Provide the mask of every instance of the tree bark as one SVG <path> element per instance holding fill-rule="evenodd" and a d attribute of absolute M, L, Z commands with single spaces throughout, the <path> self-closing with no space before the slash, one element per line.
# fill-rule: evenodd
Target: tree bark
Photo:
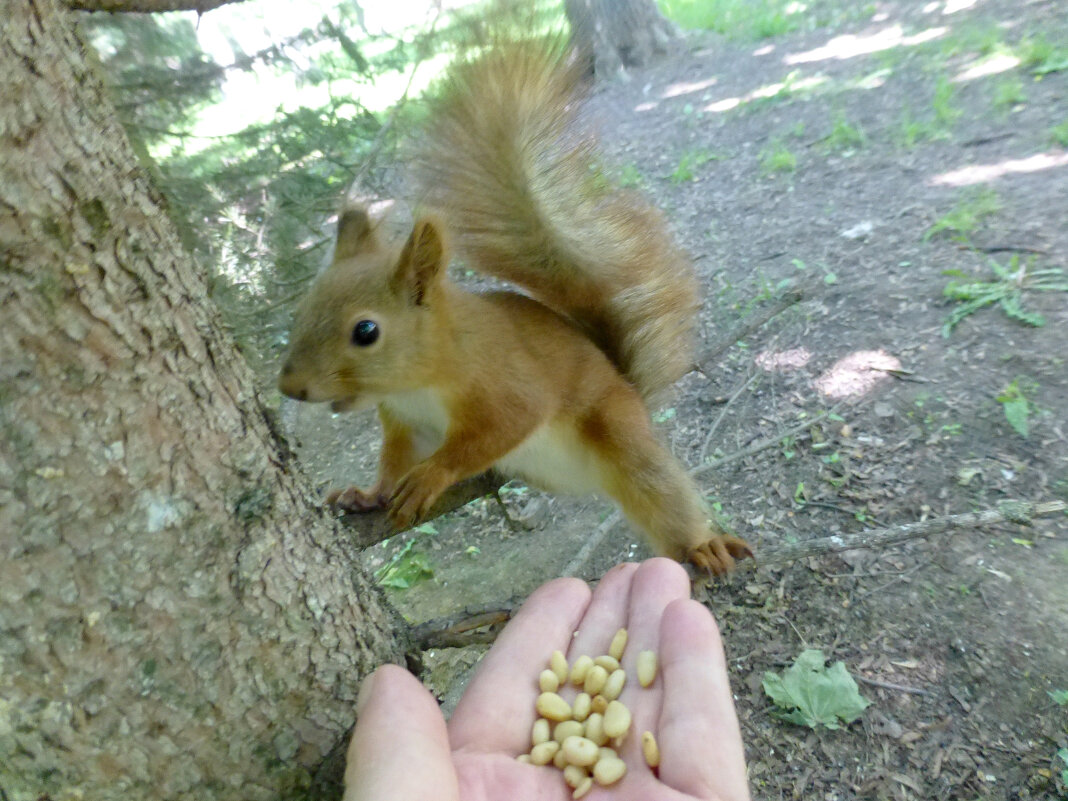
<path fill-rule="evenodd" d="M 174 11 L 196 11 L 201 14 L 224 5 L 246 1 L 244 0 L 66 0 L 66 6 L 76 10 L 96 12 L 156 13 Z"/>
<path fill-rule="evenodd" d="M 667 52 L 680 38 L 673 24 L 661 15 L 654 0 L 565 0 L 565 11 L 572 30 L 572 43 L 577 53 L 588 62 L 591 71 L 600 76 L 612 75 L 627 67 L 643 66 L 649 63 L 655 54 Z"/>
<path fill-rule="evenodd" d="M 255 393 L 249 369 L 225 334 L 200 274 L 180 245 L 162 201 L 133 152 L 66 12 L 56 0 L 8 0 L 0 24 L 0 330 L 0 787 L 9 799 L 267 799 L 307 797 L 315 772 L 352 726 L 358 683 L 377 663 L 403 660 L 403 624 L 357 565 L 354 547 L 322 513 Z"/>

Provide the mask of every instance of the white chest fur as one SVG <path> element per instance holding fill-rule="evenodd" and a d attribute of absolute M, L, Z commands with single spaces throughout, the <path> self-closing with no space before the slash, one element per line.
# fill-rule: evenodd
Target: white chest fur
<path fill-rule="evenodd" d="M 599 484 L 596 474 L 597 467 L 587 451 L 581 444 L 573 427 L 562 421 L 550 421 L 536 430 L 518 446 L 498 460 L 495 466 L 503 474 L 520 478 L 539 488 L 558 493 L 583 494 L 596 491 Z M 430 389 L 389 395 L 382 403 L 391 414 L 412 428 L 415 433 L 415 447 L 418 458 L 425 459 L 443 443 L 449 424 L 448 412 L 440 397 Z"/>

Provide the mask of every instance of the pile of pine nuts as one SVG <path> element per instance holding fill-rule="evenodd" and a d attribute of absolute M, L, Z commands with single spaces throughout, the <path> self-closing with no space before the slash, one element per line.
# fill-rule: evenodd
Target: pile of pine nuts
<path fill-rule="evenodd" d="M 619 666 L 628 638 L 626 629 L 618 629 L 606 654 L 595 658 L 580 655 L 571 666 L 561 651 L 554 651 L 549 661 L 549 667 L 541 672 L 538 682 L 540 692 L 535 705 L 539 716 L 531 730 L 531 752 L 519 755 L 518 761 L 541 766 L 551 764 L 561 770 L 574 799 L 581 799 L 595 783 L 604 786 L 612 785 L 625 775 L 627 766 L 618 754 L 633 724 L 630 711 L 618 698 L 627 680 L 626 672 Z M 647 688 L 656 680 L 657 658 L 653 650 L 639 652 L 636 662 L 637 677 L 641 686 Z M 652 732 L 646 730 L 641 737 L 641 747 L 646 762 L 654 771 L 660 764 L 659 748 Z M 580 690 L 570 704 L 558 691 L 569 683 Z"/>

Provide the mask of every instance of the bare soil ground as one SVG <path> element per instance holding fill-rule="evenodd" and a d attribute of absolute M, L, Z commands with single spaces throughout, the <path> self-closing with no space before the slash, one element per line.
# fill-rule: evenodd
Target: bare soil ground
<path fill-rule="evenodd" d="M 990 259 L 1007 266 L 1014 255 L 1033 269 L 1068 268 L 1068 151 L 1053 142 L 1051 127 L 1068 122 L 1068 68 L 1043 74 L 1000 58 L 1036 37 L 1068 54 L 1068 14 L 1060 1 L 989 3 L 904 2 L 848 5 L 831 24 L 753 44 L 695 35 L 675 57 L 600 88 L 591 103 L 607 151 L 625 182 L 638 184 L 664 208 L 701 272 L 706 295 L 700 325 L 708 342 L 740 323 L 789 282 L 809 288 L 807 298 L 728 351 L 715 368 L 683 379 L 674 405 L 661 413 L 663 435 L 690 466 L 779 433 L 840 403 L 837 415 L 702 479 L 732 524 L 755 546 L 793 541 L 993 507 L 1000 499 L 1068 499 L 1068 293 L 1024 292 L 1024 305 L 1046 317 L 1044 327 L 1029 327 L 991 306 L 968 316 L 945 338 L 940 329 L 955 305 L 942 298 L 948 270 L 991 281 Z M 725 636 L 755 798 L 1020 799 L 1066 797 L 1057 750 L 1068 745 L 1068 708 L 1056 705 L 1047 692 L 1068 689 L 1068 517 L 1061 515 L 1035 523 L 956 532 L 894 548 L 813 559 L 694 589 L 718 617 Z M 415 622 L 523 595 L 562 571 L 612 508 L 600 500 L 548 497 L 516 485 L 504 496 L 510 518 L 490 499 L 434 522 L 435 533 L 408 533 L 367 551 L 367 565 L 376 568 L 415 537 L 435 576 L 392 597 Z M 783 669 L 804 647 L 819 647 L 848 666 L 872 704 L 859 722 L 837 732 L 803 729 L 777 719 L 760 686 L 764 671 Z M 310 472 L 324 485 L 371 482 L 378 436 L 372 417 L 332 418 L 325 410 L 288 405 L 282 409 Z M 617 525 L 578 570 L 592 580 L 615 562 L 649 554 L 635 533 Z M 451 649 L 429 655 L 431 685 L 448 695 L 478 649 Z M 1031 403 L 1027 438 L 1010 428 L 998 397 L 1014 380 Z M 982 209 L 972 230 L 924 235 L 956 210 Z"/>

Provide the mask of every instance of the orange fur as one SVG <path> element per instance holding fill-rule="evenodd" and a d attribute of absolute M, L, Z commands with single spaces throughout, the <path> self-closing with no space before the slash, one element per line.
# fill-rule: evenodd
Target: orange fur
<path fill-rule="evenodd" d="M 445 214 L 420 218 L 400 251 L 382 244 L 365 212 L 352 208 L 342 214 L 334 260 L 300 305 L 279 387 L 297 400 L 332 402 L 337 409 L 375 402 L 385 434 L 377 486 L 333 494 L 328 500 L 352 511 L 385 506 L 401 529 L 421 519 L 448 486 L 493 467 L 553 491 L 599 491 L 613 497 L 659 552 L 719 574 L 750 553 L 747 544 L 711 526 L 699 492 L 681 465 L 653 435 L 645 398 L 672 381 L 690 360 L 688 345 L 694 302 L 692 269 L 671 242 L 657 214 L 634 199 L 601 188 L 591 195 L 587 144 L 568 149 L 575 79 L 552 46 L 529 44 L 498 50 L 458 71 L 443 103 L 430 117 L 437 144 L 423 154 L 457 151 L 434 169 L 434 197 Z M 475 267 L 520 283 L 539 300 L 512 292 L 468 293 L 447 280 L 447 231 Z M 550 186 L 526 168 L 553 161 Z M 494 139 L 491 128 L 502 126 L 507 142 Z"/>

